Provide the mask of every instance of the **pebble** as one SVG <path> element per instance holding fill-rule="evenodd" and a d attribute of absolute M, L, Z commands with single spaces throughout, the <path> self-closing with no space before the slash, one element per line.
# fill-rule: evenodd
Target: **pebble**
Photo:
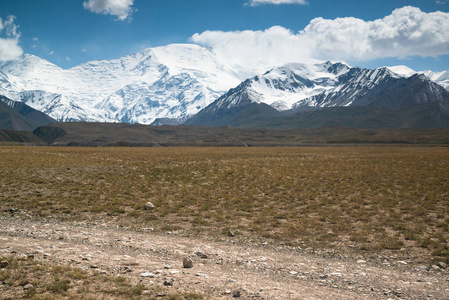
<path fill-rule="evenodd" d="M 9 264 L 9 262 L 7 261 L 1 261 L 0 264 L 0 268 L 6 268 Z"/>
<path fill-rule="evenodd" d="M 166 286 L 173 286 L 174 281 L 173 278 L 169 277 L 165 278 L 163 285 Z"/>
<path fill-rule="evenodd" d="M 141 272 L 140 277 L 146 277 L 153 278 L 156 276 L 152 273 L 146 272 L 143 273 L 142 274 Z"/>
<path fill-rule="evenodd" d="M 147 210 L 151 210 L 155 209 L 155 205 L 151 202 L 148 202 L 144 205 L 144 209 Z"/>
<path fill-rule="evenodd" d="M 440 263 L 436 263 L 438 264 L 436 265 L 442 269 L 446 269 L 447 268 L 447 264 L 443 262 L 438 262 Z"/>
<path fill-rule="evenodd" d="M 241 297 L 241 292 L 239 291 L 234 291 L 232 294 L 232 295 L 234 298 L 238 298 Z"/>
<path fill-rule="evenodd" d="M 33 285 L 31 284 L 27 284 L 23 286 L 23 289 L 27 290 L 33 288 Z"/>
<path fill-rule="evenodd" d="M 191 259 L 188 257 L 184 257 L 183 260 L 183 268 L 191 268 L 193 267 L 193 263 L 192 259 Z"/>

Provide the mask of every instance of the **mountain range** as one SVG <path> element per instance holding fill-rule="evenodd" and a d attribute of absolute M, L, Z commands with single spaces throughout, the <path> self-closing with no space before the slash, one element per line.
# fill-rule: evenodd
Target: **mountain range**
<path fill-rule="evenodd" d="M 419 114 L 419 110 L 432 111 L 433 121 L 424 127 L 445 123 L 445 105 L 435 105 L 430 109 L 424 106 L 449 100 L 449 71 L 436 73 L 430 71 L 416 72 L 404 66 L 376 69 L 372 70 L 349 66 L 341 62 L 328 62 L 292 63 L 279 67 L 266 66 L 268 70 L 239 70 L 217 55 L 214 51 L 197 45 L 185 44 L 176 44 L 163 47 L 150 48 L 136 54 L 113 60 L 92 61 L 66 70 L 36 56 L 24 55 L 21 59 L 0 64 L 0 94 L 14 101 L 22 103 L 49 116 L 55 120 L 61 121 L 117 122 L 148 124 L 181 124 L 215 126 L 228 125 L 242 127 L 262 127 L 266 124 L 280 124 L 282 120 L 304 118 L 305 114 L 310 118 L 316 114 L 323 116 L 322 110 L 326 108 L 351 107 L 357 109 L 363 107 L 385 107 L 393 115 L 402 113 L 399 108 L 422 104 L 413 112 Z M 335 116 L 342 110 L 334 109 Z M 248 74 L 254 74 L 248 80 Z"/>

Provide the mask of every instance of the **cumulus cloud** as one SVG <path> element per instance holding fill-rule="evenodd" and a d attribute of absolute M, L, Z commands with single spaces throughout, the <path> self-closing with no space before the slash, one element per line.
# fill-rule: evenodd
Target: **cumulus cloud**
<path fill-rule="evenodd" d="M 106 14 L 112 15 L 117 17 L 117 20 L 123 21 L 129 18 L 134 10 L 132 8 L 134 0 L 88 0 L 83 3 L 84 8 L 94 13 L 101 14 Z"/>
<path fill-rule="evenodd" d="M 296 4 L 305 5 L 309 3 L 305 0 L 250 0 L 248 3 L 248 5 L 252 6 L 256 6 L 268 4 L 278 5 L 283 4 Z"/>
<path fill-rule="evenodd" d="M 391 14 L 382 19 L 368 22 L 354 18 L 341 18 L 333 20 L 327 20 L 320 18 L 315 19 L 298 35 L 313 42 L 315 52 L 322 57 L 326 57 L 359 60 L 368 60 L 385 57 L 396 57 L 403 58 L 412 56 L 433 57 L 449 53 L 449 13 L 441 12 L 426 13 L 415 7 L 404 7 L 396 10 Z"/>
<path fill-rule="evenodd" d="M 415 7 L 406 6 L 395 10 L 390 15 L 378 20 L 370 21 L 350 17 L 331 20 L 320 18 L 313 19 L 306 28 L 296 33 L 282 27 L 278 26 L 262 31 L 236 31 L 232 32 L 208 31 L 192 36 L 192 41 L 198 44 L 209 47 L 227 58 L 243 65 L 248 65 L 260 58 L 275 65 L 280 62 L 304 61 L 310 58 L 329 60 L 364 61 L 380 58 L 391 57 L 404 58 L 413 56 L 432 57 L 449 54 L 449 13 L 441 12 L 426 13 Z"/>
<path fill-rule="evenodd" d="M 23 50 L 19 45 L 20 32 L 18 31 L 18 27 L 15 23 L 15 16 L 8 16 L 6 20 L 0 19 L 0 61 L 8 61 L 13 60 L 19 58 L 23 54 Z"/>
<path fill-rule="evenodd" d="M 242 31 L 225 32 L 219 31 L 208 31 L 198 34 L 193 35 L 191 39 L 195 43 L 212 48 L 217 54 L 235 67 L 241 67 L 242 70 L 255 71 L 260 72 L 271 66 L 283 64 L 290 61 L 304 61 L 305 58 L 312 56 L 309 43 L 300 36 L 281 26 L 275 26 L 263 31 L 254 31 L 250 30 Z"/>

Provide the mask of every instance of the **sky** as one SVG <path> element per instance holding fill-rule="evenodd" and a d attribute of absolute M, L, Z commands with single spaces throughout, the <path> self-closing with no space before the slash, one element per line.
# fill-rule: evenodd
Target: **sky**
<path fill-rule="evenodd" d="M 405 65 L 417 71 L 428 70 L 438 71 L 449 70 L 449 0 L 251 0 L 0 0 L 0 61 L 16 60 L 25 53 L 36 55 L 66 69 L 88 61 L 102 59 L 113 59 L 138 52 L 146 48 L 162 46 L 174 43 L 193 43 L 210 48 L 224 57 L 249 67 L 258 60 L 283 63 L 307 61 L 311 59 L 343 61 L 353 66 L 372 68 L 384 66 Z"/>

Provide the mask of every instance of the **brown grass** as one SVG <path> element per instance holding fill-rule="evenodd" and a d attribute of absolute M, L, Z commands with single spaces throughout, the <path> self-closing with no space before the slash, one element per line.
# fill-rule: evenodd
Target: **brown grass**
<path fill-rule="evenodd" d="M 284 148 L 58 148 L 2 147 L 0 151 L 0 202 L 6 213 L 11 208 L 17 208 L 37 218 L 56 218 L 62 220 L 88 220 L 93 223 L 101 220 L 136 229 L 152 227 L 157 231 L 177 231 L 183 234 L 200 234 L 216 238 L 224 238 L 229 229 L 238 234 L 237 238 L 243 240 L 281 242 L 295 246 L 314 248 L 319 247 L 336 250 L 355 249 L 377 253 L 384 251 L 394 251 L 400 254 L 417 253 L 424 260 L 431 256 L 449 260 L 449 148 L 368 147 Z M 149 200 L 156 205 L 155 211 L 144 211 L 143 206 Z"/>

